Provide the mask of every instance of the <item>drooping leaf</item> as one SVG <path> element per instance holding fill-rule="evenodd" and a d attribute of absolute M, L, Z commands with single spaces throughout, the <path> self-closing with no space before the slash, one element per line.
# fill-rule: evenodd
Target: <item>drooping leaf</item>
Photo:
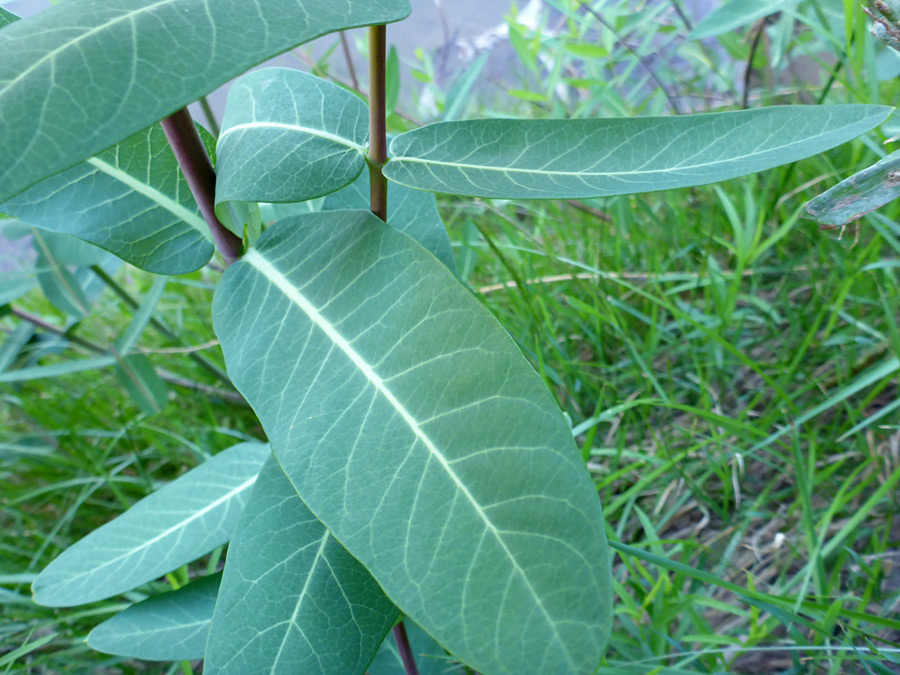
<path fill-rule="evenodd" d="M 329 675 L 363 673 L 397 616 L 397 610 L 365 568 L 345 550 L 303 503 L 273 456 L 263 467 L 229 549 L 222 585 L 209 636 L 206 670 L 217 675 L 289 674 L 296 673 Z"/>
<path fill-rule="evenodd" d="M 895 151 L 874 165 L 841 182 L 805 205 L 805 217 L 815 220 L 820 223 L 836 226 L 842 226 L 854 221 L 900 197 L 900 151 Z"/>
<path fill-rule="evenodd" d="M 230 89 L 218 144 L 218 178 L 216 188 L 216 203 L 232 201 L 300 202 L 334 192 L 355 180 L 365 166 L 364 154 L 368 136 L 368 113 L 365 104 L 356 96 L 341 87 L 297 70 L 282 68 L 268 68 L 250 73 L 239 79 Z"/>
<path fill-rule="evenodd" d="M 145 270 L 161 274 L 180 274 L 194 271 L 210 261 L 214 248 L 208 228 L 199 211 L 160 126 L 156 124 L 123 141 L 119 144 L 32 187 L 0 206 L 0 211 L 14 215 L 42 229 L 73 235 L 96 245 Z M 215 141 L 204 129 L 201 133 L 210 152 L 214 153 Z"/>
<path fill-rule="evenodd" d="M 398 184 L 389 185 L 388 203 L 388 224 L 412 237 L 455 273 L 456 267 L 448 234 L 438 210 L 434 195 L 418 190 L 414 190 Z M 370 191 L 370 179 L 368 171 L 364 171 L 354 183 L 325 198 L 321 210 L 333 210 L 348 209 L 365 210 L 369 208 Z"/>
<path fill-rule="evenodd" d="M 27 322 L 21 322 L 11 331 L 5 339 L 0 347 L 0 376 L 12 365 L 24 347 L 31 339 L 35 332 L 34 326 Z"/>
<path fill-rule="evenodd" d="M 268 445 L 257 443 L 242 443 L 226 450 L 142 500 L 116 519 L 99 528 L 70 547 L 44 569 L 33 584 L 34 599 L 38 604 L 61 607 L 88 603 L 117 595 L 153 580 L 205 554 L 228 541 L 236 526 L 244 503 L 263 463 L 270 453 Z"/>
<path fill-rule="evenodd" d="M 712 183 L 763 170 L 817 154 L 849 140 L 880 124 L 892 111 L 887 106 L 841 105 L 837 106 L 784 106 L 745 111 L 650 118 L 562 120 L 506 120 L 498 119 L 437 123 L 400 135 L 391 142 L 391 159 L 383 171 L 390 180 L 421 190 L 497 198 L 584 198 L 654 191 Z"/>
<path fill-rule="evenodd" d="M 741 28 L 765 17 L 797 4 L 800 0 L 732 0 L 716 8 L 697 24 L 689 35 L 689 39 L 701 39 L 715 36 Z"/>
<path fill-rule="evenodd" d="M 57 250 L 50 246 L 50 238 L 44 233 L 33 227 L 33 244 L 38 254 L 36 264 L 37 279 L 42 291 L 47 298 L 55 307 L 71 316 L 77 321 L 87 316 L 90 311 L 90 303 L 81 285 L 75 278 L 64 262 L 57 255 Z"/>
<path fill-rule="evenodd" d="M 411 620 L 405 618 L 404 623 L 411 649 L 416 661 L 419 675 L 460 675 L 465 671 L 452 661 L 445 653 L 443 649 L 435 640 Z M 374 659 L 366 671 L 370 675 L 406 675 L 406 671 L 394 638 L 389 634 L 385 639 Z"/>
<path fill-rule="evenodd" d="M 0 33 L 0 117 L 4 125 L 0 146 L 0 203 L 41 180 L 69 167 L 138 132 L 266 59 L 321 35 L 346 28 L 402 20 L 410 11 L 408 0 L 268 0 L 259 3 L 242 0 L 91 0 L 84 2 L 62 2 L 34 16 L 7 26 Z"/>
<path fill-rule="evenodd" d="M 142 354 L 130 354 L 118 360 L 116 366 L 116 374 L 122 384 L 138 407 L 146 414 L 151 415 L 161 412 L 168 402 L 168 398 L 166 385 L 159 377 L 150 361 Z"/>
<path fill-rule="evenodd" d="M 208 632 L 222 574 L 213 574 L 173 591 L 151 597 L 130 607 L 95 627 L 88 636 L 87 644 L 94 649 L 105 653 L 153 661 L 170 661 L 203 659 Z"/>
<path fill-rule="evenodd" d="M 280 463 L 303 500 L 353 556 L 362 562 L 400 609 L 461 659 L 482 673 L 591 672 L 600 662 L 610 625 L 609 557 L 598 498 L 572 440 L 569 428 L 547 389 L 488 311 L 430 254 L 409 237 L 365 212 L 340 211 L 308 214 L 277 223 L 260 238 L 257 246 L 226 272 L 214 299 L 214 323 L 234 382 L 258 414 Z"/>

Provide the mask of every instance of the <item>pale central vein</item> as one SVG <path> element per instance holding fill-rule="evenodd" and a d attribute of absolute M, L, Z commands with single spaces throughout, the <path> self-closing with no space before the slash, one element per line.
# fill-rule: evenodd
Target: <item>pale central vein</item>
<path fill-rule="evenodd" d="M 86 161 L 99 170 L 105 173 L 134 191 L 146 197 L 155 203 L 198 231 L 205 238 L 212 241 L 212 237 L 206 224 L 202 217 L 158 190 L 128 174 L 120 169 L 96 157 L 92 157 Z"/>
<path fill-rule="evenodd" d="M 464 483 L 460 479 L 446 458 L 424 431 L 414 417 L 397 398 L 371 366 L 300 291 L 273 265 L 255 249 L 251 249 L 241 260 L 251 265 L 282 292 L 289 300 L 303 311 L 317 327 L 323 331 L 363 374 L 367 379 L 398 413 L 419 440 L 436 459 L 482 520 L 486 528 L 494 537 L 529 590 L 552 630 L 558 635 L 556 627 L 527 576 L 509 549 L 498 530 Z"/>
<path fill-rule="evenodd" d="M 219 138 L 220 143 L 226 137 L 235 131 L 247 129 L 260 129 L 265 128 L 278 129 L 303 133 L 331 141 L 349 148 L 358 152 L 364 155 L 366 154 L 366 148 L 344 137 L 323 130 L 296 124 L 290 124 L 274 122 L 251 122 L 234 125 L 228 128 L 222 132 Z"/>

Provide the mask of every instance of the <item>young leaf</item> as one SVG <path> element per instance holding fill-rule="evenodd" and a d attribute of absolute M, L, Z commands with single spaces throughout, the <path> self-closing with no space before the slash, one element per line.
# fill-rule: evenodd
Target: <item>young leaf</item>
<path fill-rule="evenodd" d="M 456 274 L 456 266 L 449 237 L 437 207 L 435 195 L 396 184 L 390 186 L 388 204 L 388 223 L 416 240 Z M 352 184 L 326 197 L 321 210 L 335 210 L 348 209 L 365 210 L 369 208 L 370 188 L 369 172 L 365 171 Z"/>
<path fill-rule="evenodd" d="M 835 106 L 784 106 L 745 111 L 653 118 L 561 120 L 507 120 L 499 119 L 436 123 L 398 136 L 391 144 L 392 160 L 383 168 L 386 178 L 420 190 L 482 197 L 536 199 L 597 197 L 662 190 L 712 183 L 763 170 L 816 154 L 848 141 L 883 122 L 893 109 L 883 106 L 843 105 Z"/>
<path fill-rule="evenodd" d="M 208 641 L 206 671 L 220 675 L 285 674 L 298 673 L 326 675 L 363 672 L 399 613 L 369 573 L 337 541 L 303 503 L 273 456 L 263 467 L 229 549 L 224 575 Z"/>
<path fill-rule="evenodd" d="M 167 389 L 165 384 L 159 377 L 147 357 L 141 354 L 131 354 L 119 360 L 116 365 L 116 374 L 136 405 L 146 414 L 151 415 L 161 412 L 168 402 Z"/>
<path fill-rule="evenodd" d="M 0 33 L 0 119 L 4 120 L 4 132 L 0 141 L 0 203 L 41 180 L 99 152 L 159 120 L 269 58 L 323 34 L 352 27 L 397 21 L 409 15 L 409 0 L 268 0 L 259 3 L 240 0 L 93 0 L 88 4 L 63 2 L 25 20 L 6 26 Z"/>
<path fill-rule="evenodd" d="M 90 647 L 101 652 L 139 659 L 158 661 L 169 661 L 203 659 L 208 632 L 222 574 L 213 574 L 173 591 L 154 596 L 132 606 L 95 627 L 87 637 L 87 642 Z"/>
<path fill-rule="evenodd" d="M 900 197 L 900 151 L 895 151 L 874 165 L 841 182 L 805 205 L 805 217 L 815 220 L 820 223 L 836 226 L 842 226 L 854 221 Z"/>
<path fill-rule="evenodd" d="M 714 9 L 696 25 L 688 37 L 692 39 L 701 39 L 711 37 L 735 30 L 748 25 L 760 19 L 797 4 L 800 0 L 732 0 Z"/>
<path fill-rule="evenodd" d="M 181 274 L 193 271 L 209 262 L 214 249 L 209 230 L 199 211 L 160 126 L 153 125 L 96 156 L 34 186 L 0 206 L 0 211 L 16 216 L 42 229 L 71 234 L 105 249 L 138 267 L 158 274 Z M 202 134 L 210 151 L 214 151 L 215 141 L 204 130 Z"/>
<path fill-rule="evenodd" d="M 453 663 L 446 655 L 442 647 L 427 633 L 409 619 L 405 619 L 404 623 L 412 652 L 416 660 L 419 675 L 461 675 L 465 672 L 463 668 Z M 385 639 L 372 662 L 366 672 L 370 675 L 407 675 L 395 640 L 389 634 Z"/>
<path fill-rule="evenodd" d="M 334 192 L 355 180 L 365 166 L 365 145 L 368 139 L 368 113 L 365 104 L 356 96 L 341 87 L 297 70 L 282 68 L 269 68 L 253 72 L 239 79 L 230 89 L 218 145 L 218 178 L 216 188 L 216 203 L 232 201 L 300 202 Z"/>
<path fill-rule="evenodd" d="M 283 468 L 303 500 L 353 556 L 362 562 L 400 609 L 473 668 L 486 673 L 591 672 L 600 662 L 610 625 L 609 557 L 598 498 L 576 449 L 566 421 L 544 385 L 494 318 L 432 255 L 407 236 L 365 212 L 339 211 L 300 216 L 276 223 L 260 239 L 257 246 L 226 272 L 214 298 L 214 324 L 235 384 L 257 412 Z"/>
<path fill-rule="evenodd" d="M 263 463 L 270 453 L 269 446 L 258 443 L 241 443 L 226 450 L 142 500 L 116 519 L 99 528 L 66 550 L 40 573 L 33 585 L 34 601 L 40 605 L 62 607 L 88 603 L 117 595 L 153 580 L 205 554 L 228 541 L 237 523 L 245 501 Z"/>

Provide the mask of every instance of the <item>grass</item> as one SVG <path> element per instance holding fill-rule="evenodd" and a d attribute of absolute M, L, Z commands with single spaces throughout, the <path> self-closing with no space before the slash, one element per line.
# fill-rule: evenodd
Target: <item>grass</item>
<path fill-rule="evenodd" d="M 615 624 L 604 673 L 900 673 L 900 490 L 900 328 L 900 229 L 894 204 L 843 232 L 824 232 L 798 216 L 800 205 L 840 177 L 874 163 L 881 139 L 872 136 L 796 165 L 707 188 L 582 202 L 440 202 L 464 279 L 517 341 L 565 410 L 599 491 L 614 548 Z M 245 436 L 263 437 L 249 409 L 214 395 L 170 385 L 170 402 L 162 415 L 141 414 L 109 369 L 2 385 L 0 465 L 0 673 L 190 673 L 190 665 L 135 663 L 91 652 L 81 641 L 90 628 L 141 594 L 69 610 L 44 609 L 31 603 L 27 583 L 60 551 L 158 486 Z M 137 342 L 156 366 L 195 384 L 221 389 L 225 386 L 186 354 L 156 352 L 214 341 L 208 308 L 217 272 L 209 269 L 169 282 L 153 315 L 178 336 L 175 342 L 148 325 Z M 874 54 L 863 43 L 854 13 L 847 32 L 816 32 L 816 23 L 835 3 L 802 3 L 797 53 L 817 51 L 825 43 L 850 55 L 827 94 L 828 101 L 895 101 L 896 82 L 868 85 Z M 666 98 L 637 85 L 617 99 L 606 89 L 573 106 L 558 98 L 551 80 L 543 102 L 510 100 L 506 104 L 528 114 L 591 114 L 621 106 L 631 115 L 664 109 Z M 106 347 L 126 330 L 134 313 L 108 288 L 75 334 Z M 15 362 L 47 364 L 94 356 L 89 349 L 40 331 Z M 563 10 L 567 34 L 537 41 L 541 55 L 557 55 L 561 42 L 587 44 L 596 29 L 574 1 L 552 3 Z M 655 11 L 641 24 L 620 1 L 604 8 L 620 34 L 664 27 L 672 16 Z M 581 60 L 571 55 L 552 69 L 560 80 L 598 80 L 610 70 L 603 60 Z M 822 94 L 829 73 L 799 91 L 760 85 L 753 94 L 765 102 Z M 152 287 L 148 276 L 127 268 L 114 278 L 138 299 Z M 62 315 L 34 290 L 20 306 L 62 326 Z M 636 73 L 641 65 L 613 42 L 609 61 L 620 60 Z M 748 58 L 750 45 L 725 37 L 729 49 Z M 6 316 L 0 323 L 10 341 L 21 322 Z M 713 78 L 712 93 L 727 96 L 726 74 Z M 218 346 L 207 346 L 198 352 L 222 367 Z M 773 80 L 788 63 L 767 64 Z M 671 80 L 683 89 L 697 83 Z"/>

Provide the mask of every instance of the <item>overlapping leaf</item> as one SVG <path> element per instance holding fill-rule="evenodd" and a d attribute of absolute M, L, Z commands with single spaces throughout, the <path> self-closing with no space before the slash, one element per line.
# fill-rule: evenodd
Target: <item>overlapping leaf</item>
<path fill-rule="evenodd" d="M 689 35 L 690 39 L 700 39 L 714 36 L 729 32 L 748 25 L 757 20 L 796 5 L 800 0 L 731 0 L 725 4 L 718 7 L 708 14 L 697 24 Z"/>
<path fill-rule="evenodd" d="M 214 321 L 233 381 L 258 413 L 280 463 L 302 499 L 352 555 L 362 562 L 400 609 L 464 661 L 484 673 L 591 672 L 600 662 L 609 629 L 611 596 L 608 553 L 597 496 L 575 448 L 568 426 L 545 386 L 487 310 L 458 283 L 450 271 L 411 239 L 365 212 L 321 212 L 285 220 L 271 227 L 253 249 L 227 271 L 214 300 Z"/>
<path fill-rule="evenodd" d="M 51 606 L 69 606 L 88 603 L 116 595 L 153 580 L 227 542 L 236 527 L 244 503 L 263 463 L 270 453 L 269 446 L 257 443 L 242 443 L 223 452 L 142 500 L 116 519 L 96 530 L 69 548 L 42 571 L 33 584 L 34 599 L 39 604 Z"/>
<path fill-rule="evenodd" d="M 410 11 L 408 0 L 268 0 L 259 3 L 242 0 L 90 0 L 86 2 L 62 2 L 35 16 L 4 27 L 0 34 L 0 115 L 5 129 L 0 141 L 0 203 L 26 188 L 93 155 L 148 126 L 268 58 L 325 33 L 351 27 L 402 20 Z"/>
<path fill-rule="evenodd" d="M 365 166 L 364 154 L 368 136 L 368 114 L 366 106 L 358 97 L 336 85 L 300 71 L 282 68 L 268 68 L 250 73 L 234 83 L 230 91 L 218 146 L 218 179 L 216 189 L 216 203 L 232 201 L 300 202 L 334 192 L 355 180 Z"/>
<path fill-rule="evenodd" d="M 160 274 L 182 274 L 198 269 L 210 260 L 214 249 L 210 234 L 160 126 L 153 125 L 113 147 L 32 187 L 0 206 L 0 211 L 8 213 L 45 230 L 70 234 L 92 243 L 143 269 Z M 215 141 L 203 130 L 202 135 L 209 151 L 214 154 Z"/>
<path fill-rule="evenodd" d="M 440 215 L 434 195 L 397 184 L 389 185 L 387 221 L 390 225 L 412 237 L 433 254 L 450 269 L 456 273 L 456 266 L 448 234 Z M 370 191 L 370 180 L 368 171 L 363 171 L 359 178 L 350 185 L 326 197 L 322 206 L 322 210 L 352 209 L 365 210 L 369 207 Z"/>
<path fill-rule="evenodd" d="M 261 472 L 229 549 L 223 581 L 209 636 L 205 672 L 218 675 L 289 674 L 353 675 L 364 671 L 397 616 L 397 610 L 365 568 L 348 553 L 305 506 L 273 456 Z"/>
<path fill-rule="evenodd" d="M 884 158 L 874 165 L 846 179 L 805 205 L 805 217 L 813 219 L 820 223 L 836 226 L 842 226 L 854 221 L 900 197 L 900 150 Z"/>
<path fill-rule="evenodd" d="M 383 171 L 390 180 L 421 190 L 497 198 L 585 198 L 661 190 L 706 184 L 760 171 L 817 154 L 845 142 L 880 124 L 892 111 L 887 106 L 841 105 L 837 106 L 784 106 L 745 111 L 651 118 L 563 120 L 483 120 L 438 123 L 400 135 L 391 143 L 392 158 Z"/>
<path fill-rule="evenodd" d="M 102 652 L 140 659 L 162 661 L 203 659 L 209 627 L 219 588 L 221 573 L 207 576 L 180 589 L 152 597 L 134 605 L 97 626 L 88 636 L 87 641 L 92 648 Z"/>

